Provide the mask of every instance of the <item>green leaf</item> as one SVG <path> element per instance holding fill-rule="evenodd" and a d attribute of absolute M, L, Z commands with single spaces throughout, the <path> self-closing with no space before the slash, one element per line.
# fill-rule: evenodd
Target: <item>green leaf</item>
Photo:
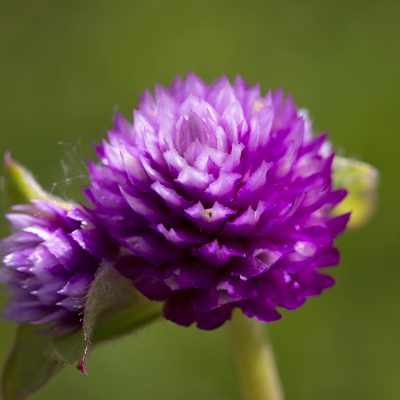
<path fill-rule="evenodd" d="M 82 372 L 86 374 L 85 363 L 89 349 L 107 341 L 114 340 L 125 335 L 131 334 L 161 317 L 161 304 L 147 300 L 133 288 L 131 283 L 123 277 L 111 266 L 106 265 L 100 270 L 88 295 L 87 308 L 85 312 L 83 329 L 60 337 L 49 336 L 43 333 L 44 326 L 36 327 L 22 324 L 18 327 L 14 345 L 3 372 L 2 387 L 4 400 L 24 400 L 41 388 L 67 364 L 75 366 Z"/>
<path fill-rule="evenodd" d="M 82 372 L 86 374 L 85 363 L 88 352 L 91 345 L 92 335 L 96 325 L 100 318 L 110 315 L 121 307 L 125 306 L 133 301 L 135 292 L 130 281 L 118 273 L 112 265 L 104 264 L 100 269 L 88 293 L 85 308 L 83 320 L 84 347 L 81 360 L 79 367 Z"/>
<path fill-rule="evenodd" d="M 33 393 L 40 389 L 53 376 L 61 369 L 63 365 L 61 361 L 57 360 L 53 348 L 52 337 L 47 336 L 40 333 L 41 328 L 27 325 L 20 325 L 17 329 L 13 348 L 6 362 L 2 378 L 2 390 L 4 400 L 22 400 L 26 399 Z"/>
<path fill-rule="evenodd" d="M 141 328 L 158 319 L 162 316 L 162 303 L 150 301 L 138 294 L 138 298 L 133 303 L 122 308 L 108 317 L 101 320 L 94 330 L 93 335 L 93 344 L 96 345 L 103 342 L 116 339 L 135 332 Z"/>
<path fill-rule="evenodd" d="M 377 170 L 369 164 L 356 160 L 339 157 L 335 157 L 334 166 L 334 186 L 340 188 L 345 188 L 348 192 L 347 197 L 335 209 L 335 214 L 343 214 L 351 211 L 351 217 L 349 223 L 349 228 L 357 228 L 367 223 L 375 211 L 377 199 L 377 190 L 379 174 Z"/>
<path fill-rule="evenodd" d="M 134 332 L 156 320 L 161 316 L 161 304 L 147 300 L 134 289 L 130 281 L 123 277 L 110 265 L 104 265 L 98 274 L 88 294 L 87 303 L 84 316 L 83 329 L 60 337 L 49 336 L 43 333 L 44 327 L 36 327 L 22 324 L 18 327 L 13 348 L 4 368 L 2 386 L 4 400 L 24 400 L 42 387 L 67 364 L 75 366 L 86 374 L 85 363 L 89 349 L 99 344 Z"/>
<path fill-rule="evenodd" d="M 50 201 L 55 203 L 66 209 L 70 209 L 74 204 L 67 202 L 62 199 L 52 195 L 46 192 L 35 179 L 30 171 L 13 159 L 10 154 L 6 154 L 4 158 L 4 163 L 7 174 L 7 187 L 8 193 L 14 204 L 15 203 L 26 202 L 33 199 Z"/>
<path fill-rule="evenodd" d="M 160 317 L 161 313 L 161 305 L 147 300 L 134 289 L 131 282 L 117 272 L 113 266 L 104 264 L 99 271 L 88 293 L 83 320 L 83 330 L 55 339 L 54 344 L 57 354 L 65 361 L 70 364 L 75 365 L 85 374 L 87 374 L 85 365 L 88 352 L 91 347 L 102 342 L 117 338 L 135 331 Z"/>
<path fill-rule="evenodd" d="M 115 340 L 121 337 L 132 334 L 144 327 L 157 320 L 161 317 L 161 303 L 155 302 L 142 298 L 141 300 L 133 302 L 109 315 L 102 318 L 94 328 L 90 343 L 92 350 L 99 345 L 112 340 Z M 65 362 L 82 370 L 84 366 L 82 363 L 82 357 L 85 352 L 85 338 L 83 330 L 80 330 L 67 335 L 55 338 L 53 344 L 57 356 Z"/>

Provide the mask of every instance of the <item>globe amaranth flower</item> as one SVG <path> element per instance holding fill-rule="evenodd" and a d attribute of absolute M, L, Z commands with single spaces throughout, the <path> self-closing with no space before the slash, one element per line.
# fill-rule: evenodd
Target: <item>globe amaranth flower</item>
<path fill-rule="evenodd" d="M 3 261 L 3 266 L 0 270 L 0 280 L 7 285 L 9 299 L 4 315 L 8 319 L 27 324 L 50 324 L 49 333 L 64 333 L 80 326 L 85 302 L 85 296 L 99 266 L 99 262 L 107 247 L 98 228 L 93 228 L 93 219 L 88 212 L 76 207 L 67 210 L 52 202 L 34 200 L 27 204 L 14 206 L 7 218 L 15 231 L 1 242 Z"/>
<path fill-rule="evenodd" d="M 345 191 L 332 189 L 332 162 L 334 157 L 324 135 L 313 137 L 310 120 L 305 112 L 297 110 L 291 98 L 284 98 L 282 90 L 262 96 L 258 86 L 249 87 L 240 77 L 232 85 L 224 76 L 209 86 L 192 73 L 184 80 L 177 78 L 168 89 L 156 85 L 154 97 L 146 90 L 134 115 L 133 126 L 117 114 L 107 141 L 97 148 L 100 164 L 90 164 L 91 185 L 87 192 L 97 214 L 124 250 L 117 267 L 122 274 L 131 279 L 136 288 L 150 299 L 165 301 L 164 312 L 166 318 L 185 326 L 195 323 L 202 329 L 214 329 L 229 319 L 234 308 L 238 307 L 247 315 L 267 322 L 280 318 L 277 308 L 296 309 L 309 297 L 333 285 L 334 279 L 319 272 L 321 268 L 339 263 L 339 253 L 333 246 L 334 240 L 346 226 L 348 215 L 333 217 L 330 211 L 345 197 Z"/>

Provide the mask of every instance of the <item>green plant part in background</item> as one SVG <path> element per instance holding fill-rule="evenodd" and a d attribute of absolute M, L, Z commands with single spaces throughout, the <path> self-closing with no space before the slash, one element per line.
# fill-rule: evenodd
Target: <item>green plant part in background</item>
<path fill-rule="evenodd" d="M 342 187 L 347 188 L 348 194 L 344 201 L 338 205 L 334 212 L 339 215 L 346 212 L 351 212 L 351 218 L 348 226 L 351 228 L 359 228 L 366 224 L 373 215 L 377 204 L 377 190 L 379 175 L 378 171 L 373 167 L 367 163 L 352 159 L 341 157 L 336 157 L 334 163 L 334 182 L 336 187 Z"/>

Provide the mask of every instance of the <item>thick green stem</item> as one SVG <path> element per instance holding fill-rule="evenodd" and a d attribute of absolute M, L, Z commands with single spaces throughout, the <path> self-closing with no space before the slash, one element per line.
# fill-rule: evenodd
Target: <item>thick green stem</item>
<path fill-rule="evenodd" d="M 248 318 L 239 311 L 234 314 L 232 321 L 229 324 L 232 348 L 235 358 L 240 379 L 243 395 L 245 400 L 283 400 L 284 398 L 276 366 L 272 349 L 262 325 L 254 319 Z"/>

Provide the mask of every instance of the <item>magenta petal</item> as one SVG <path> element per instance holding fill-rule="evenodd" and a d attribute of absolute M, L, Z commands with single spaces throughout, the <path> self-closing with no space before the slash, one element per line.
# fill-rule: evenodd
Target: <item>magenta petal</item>
<path fill-rule="evenodd" d="M 107 142 L 99 148 L 99 166 L 89 165 L 91 181 L 88 196 L 94 207 L 93 212 L 123 250 L 124 256 L 118 260 L 117 267 L 148 299 L 164 301 L 164 317 L 184 326 L 195 324 L 202 329 L 214 329 L 229 319 L 234 308 L 239 308 L 248 316 L 267 322 L 279 319 L 278 306 L 292 310 L 302 305 L 308 297 L 316 295 L 333 284 L 333 279 L 318 273 L 319 269 L 339 264 L 339 254 L 334 247 L 335 238 L 347 227 L 348 215 L 333 217 L 333 208 L 343 200 L 346 191 L 332 187 L 332 163 L 335 156 L 325 135 L 315 136 L 308 113 L 297 108 L 291 96 L 285 97 L 282 89 L 262 95 L 258 85 L 250 86 L 239 76 L 232 85 L 225 75 L 209 85 L 191 72 L 185 79 L 177 77 L 168 89 L 157 85 L 153 96 L 146 90 L 134 115 L 133 126 L 121 119 L 114 126 Z M 86 250 L 88 242 L 74 234 L 80 247 Z M 123 165 L 119 154 L 128 155 Z M 17 218 L 15 224 L 30 224 Z"/>

